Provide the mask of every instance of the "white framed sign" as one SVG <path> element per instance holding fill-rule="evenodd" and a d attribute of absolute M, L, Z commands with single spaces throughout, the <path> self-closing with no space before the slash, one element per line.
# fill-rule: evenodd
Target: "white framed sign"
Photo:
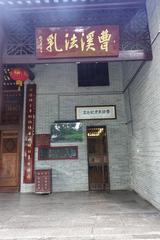
<path fill-rule="evenodd" d="M 99 106 L 76 106 L 75 109 L 75 116 L 77 120 L 82 120 L 99 119 L 115 119 L 117 118 L 116 113 L 116 106 L 114 105 L 103 105 Z"/>

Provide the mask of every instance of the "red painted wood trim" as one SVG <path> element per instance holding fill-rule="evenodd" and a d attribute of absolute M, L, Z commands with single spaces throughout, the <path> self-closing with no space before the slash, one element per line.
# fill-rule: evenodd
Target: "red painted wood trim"
<path fill-rule="evenodd" d="M 20 187 L 19 186 L 17 187 L 0 187 L 0 192 L 3 193 L 8 193 L 19 192 L 20 191 Z"/>
<path fill-rule="evenodd" d="M 26 96 L 26 110 L 25 129 L 25 137 L 24 156 L 24 183 L 33 183 L 34 181 L 34 156 L 35 138 L 35 119 L 36 101 L 36 84 L 29 84 L 27 85 Z"/>
<path fill-rule="evenodd" d="M 51 135 L 49 134 L 36 134 L 35 137 L 35 147 L 44 146 L 49 146 L 50 145 L 50 141 Z"/>

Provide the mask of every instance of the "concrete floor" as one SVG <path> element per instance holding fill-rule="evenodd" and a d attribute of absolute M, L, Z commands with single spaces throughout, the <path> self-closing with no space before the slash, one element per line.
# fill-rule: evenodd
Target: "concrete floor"
<path fill-rule="evenodd" d="M 157 210 L 147 202 L 143 200 L 134 193 L 125 191 L 118 191 L 109 193 L 103 193 L 94 192 L 90 193 L 86 192 L 70 193 L 58 193 L 50 195 L 20 194 L 0 194 L 0 240 L 6 239 L 31 240 L 91 240 L 114 240 L 147 239 L 160 239 L 160 212 Z"/>

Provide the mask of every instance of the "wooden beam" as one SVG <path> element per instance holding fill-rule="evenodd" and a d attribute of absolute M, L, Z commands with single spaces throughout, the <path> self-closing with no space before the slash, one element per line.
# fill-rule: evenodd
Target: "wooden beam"
<path fill-rule="evenodd" d="M 75 58 L 67 59 L 69 58 L 63 59 L 37 59 L 35 55 L 27 56 L 12 56 L 4 55 L 3 58 L 3 64 L 36 64 L 63 63 L 67 63 L 86 62 L 99 62 L 118 61 L 127 61 L 146 60 L 152 60 L 152 52 L 146 52 L 142 50 L 131 50 L 129 51 L 120 51 L 119 56 L 117 57 L 108 57 L 84 58 Z"/>

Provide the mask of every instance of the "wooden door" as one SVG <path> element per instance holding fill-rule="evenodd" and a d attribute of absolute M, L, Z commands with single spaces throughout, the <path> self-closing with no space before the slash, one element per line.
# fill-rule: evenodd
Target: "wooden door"
<path fill-rule="evenodd" d="M 89 174 L 89 189 L 93 191 L 96 190 L 94 191 L 101 190 L 99 191 L 109 190 L 109 176 L 108 157 L 107 143 L 106 134 L 106 128 L 104 127 L 88 127 L 87 129 L 88 149 L 88 154 Z"/>
<path fill-rule="evenodd" d="M 19 191 L 19 176 L 20 171 L 19 154 L 18 134 L 18 131 L 1 131 L 0 152 L 0 192 L 15 192 Z"/>

